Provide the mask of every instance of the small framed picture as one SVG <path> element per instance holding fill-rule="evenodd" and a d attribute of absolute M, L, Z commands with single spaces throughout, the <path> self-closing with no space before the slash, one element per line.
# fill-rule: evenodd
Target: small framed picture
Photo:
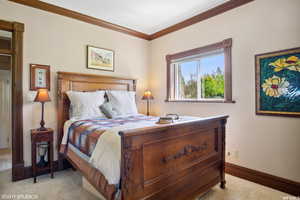
<path fill-rule="evenodd" d="M 48 65 L 30 64 L 30 90 L 35 91 L 33 90 L 42 89 L 48 89 L 50 92 L 50 66 Z"/>
<path fill-rule="evenodd" d="M 300 117 L 300 46 L 299 48 L 289 49 L 279 51 L 260 54 L 255 56 L 256 62 L 256 113 L 259 115 L 275 115 L 279 116 Z"/>
<path fill-rule="evenodd" d="M 87 68 L 91 69 L 95 69 L 109 71 L 114 71 L 114 51 L 112 50 L 96 47 L 88 45 L 87 48 Z"/>

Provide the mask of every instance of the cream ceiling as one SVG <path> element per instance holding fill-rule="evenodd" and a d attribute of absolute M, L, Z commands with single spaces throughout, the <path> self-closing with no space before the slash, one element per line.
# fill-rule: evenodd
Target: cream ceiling
<path fill-rule="evenodd" d="M 163 29 L 207 10 L 228 1 L 229 0 L 41 0 L 44 2 L 82 13 L 94 17 L 116 24 L 142 32 L 148 34 L 152 34 Z"/>

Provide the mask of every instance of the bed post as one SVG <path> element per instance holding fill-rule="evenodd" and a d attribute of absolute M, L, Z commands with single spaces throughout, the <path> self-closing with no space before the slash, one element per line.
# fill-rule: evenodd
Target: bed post
<path fill-rule="evenodd" d="M 61 153 L 60 152 L 60 144 L 62 139 L 61 134 L 62 136 L 62 129 L 61 131 L 62 125 L 61 123 L 62 119 L 62 112 L 63 98 L 61 90 L 62 88 L 62 81 L 59 77 L 59 73 L 58 76 L 57 81 L 58 87 L 57 93 L 58 97 L 58 115 L 57 120 L 58 118 L 57 136 L 57 142 L 58 160 L 58 170 L 62 170 L 63 168 L 63 157 Z"/>

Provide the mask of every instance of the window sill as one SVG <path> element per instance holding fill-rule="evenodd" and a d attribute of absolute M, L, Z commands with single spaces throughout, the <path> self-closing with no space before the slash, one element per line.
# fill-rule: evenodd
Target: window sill
<path fill-rule="evenodd" d="M 164 101 L 167 102 L 176 102 L 191 103 L 235 103 L 235 101 L 233 100 L 172 100 L 168 99 Z"/>

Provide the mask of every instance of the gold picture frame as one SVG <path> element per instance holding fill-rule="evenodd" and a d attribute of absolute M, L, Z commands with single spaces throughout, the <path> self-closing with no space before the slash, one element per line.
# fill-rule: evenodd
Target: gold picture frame
<path fill-rule="evenodd" d="M 90 69 L 102 70 L 106 71 L 110 71 L 114 72 L 114 61 L 115 53 L 113 50 L 104 48 L 97 47 L 89 45 L 87 45 L 87 68 Z"/>

